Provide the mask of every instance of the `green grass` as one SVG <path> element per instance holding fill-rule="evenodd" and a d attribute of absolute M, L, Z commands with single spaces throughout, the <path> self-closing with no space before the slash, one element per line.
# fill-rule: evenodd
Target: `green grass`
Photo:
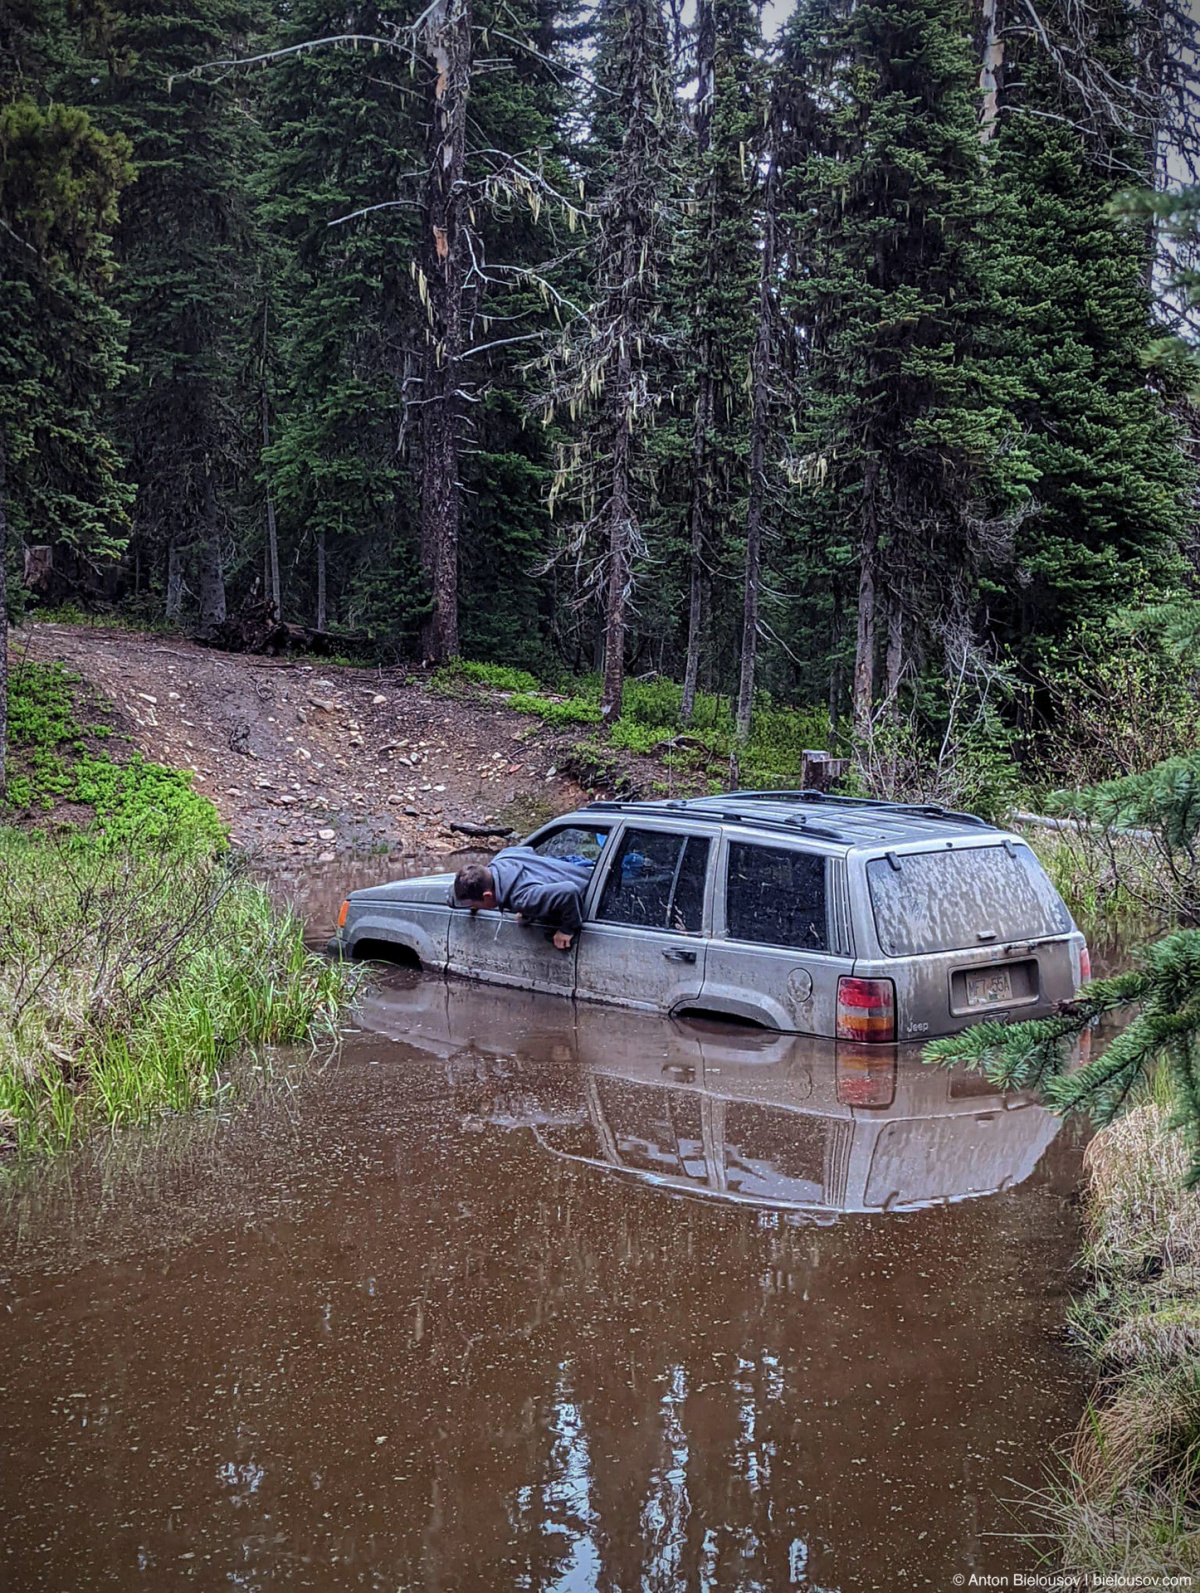
<path fill-rule="evenodd" d="M 0 892 L 6 905 L 0 952 L 0 1149 L 19 1154 L 65 1147 L 96 1126 L 120 1126 L 213 1103 L 227 1083 L 226 1070 L 260 1046 L 303 1042 L 334 1023 L 349 994 L 349 973 L 305 950 L 300 922 L 273 909 L 264 893 L 227 862 L 173 849 L 78 848 L 44 836 L 0 829 Z"/>
<path fill-rule="evenodd" d="M 9 1159 L 66 1147 L 100 1126 L 122 1126 L 213 1104 L 231 1088 L 231 1076 L 265 1046 L 301 1043 L 334 1026 L 352 986 L 347 971 L 307 952 L 298 919 L 278 913 L 228 856 L 225 832 L 213 803 L 192 789 L 188 776 L 134 756 L 122 764 L 91 748 L 102 725 L 79 722 L 97 714 L 76 678 L 60 667 L 22 664 L 13 672 L 9 724 L 14 756 L 8 803 L 0 811 L 0 1155 Z M 72 804 L 60 823 L 45 829 L 32 821 Z"/>
<path fill-rule="evenodd" d="M 134 754 L 122 763 L 89 749 L 89 742 L 112 737 L 112 727 L 103 722 L 103 710 L 93 703 L 81 724 L 79 707 L 84 698 L 79 678 L 61 666 L 23 662 L 14 669 L 10 681 L 8 720 L 12 763 L 4 807 L 28 813 L 48 812 L 64 802 L 92 808 L 95 822 L 75 839 L 89 846 L 168 845 L 185 850 L 223 851 L 227 841 L 216 808 L 193 788 L 190 774 L 166 768 Z"/>
<path fill-rule="evenodd" d="M 564 689 L 550 690 L 525 671 L 459 659 L 450 661 L 434 676 L 434 688 L 452 695 L 473 688 L 506 693 L 505 708 L 537 717 L 553 728 L 593 726 L 596 732 L 579 750 L 599 768 L 608 764 L 614 751 L 656 757 L 683 776 L 705 784 L 715 773 L 724 778 L 736 737 L 730 699 L 699 692 L 690 724 L 684 725 L 680 715 L 682 686 L 666 679 L 625 681 L 620 718 L 610 727 L 602 729 L 600 675 L 592 675 L 556 683 Z M 748 744 L 739 752 L 739 780 L 744 786 L 762 788 L 795 786 L 799 782 L 803 749 L 835 749 L 827 712 L 820 708 L 779 708 L 764 699 L 756 708 Z"/>

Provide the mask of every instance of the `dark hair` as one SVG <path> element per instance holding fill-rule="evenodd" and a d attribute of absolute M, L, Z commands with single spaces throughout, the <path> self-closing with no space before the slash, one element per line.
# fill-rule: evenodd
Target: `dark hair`
<path fill-rule="evenodd" d="M 474 863 L 465 866 L 459 870 L 454 879 L 454 899 L 459 902 L 481 901 L 486 892 L 493 890 L 494 884 L 490 870 L 482 864 Z"/>

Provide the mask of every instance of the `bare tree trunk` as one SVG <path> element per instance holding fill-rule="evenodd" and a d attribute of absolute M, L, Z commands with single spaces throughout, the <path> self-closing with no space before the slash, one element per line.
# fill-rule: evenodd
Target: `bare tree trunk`
<path fill-rule="evenodd" d="M 7 724 L 8 690 L 7 533 L 6 449 L 3 434 L 0 432 L 0 799 L 7 793 Z"/>
<path fill-rule="evenodd" d="M 176 538 L 172 536 L 168 546 L 165 615 L 168 620 L 178 619 L 182 608 L 183 582 L 180 552 Z"/>
<path fill-rule="evenodd" d="M 625 613 L 630 575 L 630 551 L 631 547 L 630 436 L 625 402 L 632 379 L 631 357 L 626 352 L 619 361 L 618 391 L 622 401 L 614 445 L 612 489 L 609 505 L 609 534 L 604 643 L 604 672 L 601 705 L 602 723 L 614 724 L 621 714 L 624 678 Z"/>
<path fill-rule="evenodd" d="M 876 564 L 878 551 L 877 496 L 879 467 L 877 458 L 870 457 L 865 465 L 863 481 L 863 527 L 860 551 L 856 651 L 853 693 L 853 722 L 855 735 L 864 738 L 870 729 L 874 694 L 876 637 Z"/>
<path fill-rule="evenodd" d="M 736 741 L 744 744 L 749 738 L 753 713 L 761 591 L 762 526 L 766 492 L 765 454 L 770 418 L 773 307 L 772 296 L 775 238 L 775 162 L 770 150 L 763 219 L 763 239 L 760 268 L 758 322 L 751 371 L 751 418 L 745 564 L 745 581 L 739 683 L 736 716 Z"/>
<path fill-rule="evenodd" d="M 460 419 L 458 393 L 463 342 L 462 185 L 465 161 L 467 112 L 471 75 L 471 25 L 469 0 L 435 0 L 426 13 L 422 28 L 425 50 L 435 70 L 430 124 L 422 258 L 428 316 L 422 397 L 422 453 L 421 556 L 432 597 L 432 610 L 424 631 L 424 651 L 437 662 L 458 653 L 458 550 L 461 507 L 458 476 Z"/>
<path fill-rule="evenodd" d="M 326 544 L 324 527 L 318 531 L 316 548 L 317 564 L 317 602 L 316 625 L 317 630 L 322 631 L 326 629 L 327 611 L 326 568 Z"/>
<path fill-rule="evenodd" d="M 903 668 L 903 612 L 899 595 L 895 590 L 889 590 L 887 597 L 887 642 L 885 658 L 885 697 L 894 714 Z"/>
<path fill-rule="evenodd" d="M 1001 6 L 1004 0 L 981 0 L 980 13 L 980 54 L 981 64 L 979 83 L 982 99 L 980 118 L 980 137 L 983 142 L 989 142 L 996 134 L 1001 102 L 1005 48 L 1002 29 Z"/>
<path fill-rule="evenodd" d="M 697 350 L 698 382 L 692 444 L 692 489 L 690 515 L 689 627 L 680 713 L 682 723 L 689 724 L 693 717 L 704 625 L 704 551 L 711 542 L 712 510 L 712 482 L 708 467 L 709 441 L 714 409 L 713 351 L 711 331 L 705 326 Z M 710 147 L 712 111 L 715 83 L 716 20 L 712 0 L 700 0 L 697 13 L 697 69 L 696 126 L 697 153 L 702 158 Z"/>
<path fill-rule="evenodd" d="M 276 517 L 272 491 L 268 482 L 266 497 L 268 590 L 274 606 L 275 618 L 278 622 L 281 618 L 281 591 Z M 264 454 L 270 443 L 270 410 L 266 374 L 267 338 L 267 312 L 264 306 L 262 350 L 261 427 Z"/>
<path fill-rule="evenodd" d="M 681 701 L 680 716 L 684 725 L 691 722 L 694 711 L 705 617 L 704 594 L 704 550 L 710 538 L 711 514 L 711 478 L 707 470 L 708 435 L 712 422 L 713 400 L 713 384 L 710 366 L 711 352 L 707 335 L 700 353 L 701 366 L 693 434 L 692 462 L 693 476 L 692 483 L 688 642 Z"/>
<path fill-rule="evenodd" d="M 200 551 L 198 635 L 202 637 L 210 635 L 226 618 L 226 595 L 221 556 L 217 501 L 212 474 L 208 469 L 205 480 L 204 517 L 205 524 L 204 537 Z"/>

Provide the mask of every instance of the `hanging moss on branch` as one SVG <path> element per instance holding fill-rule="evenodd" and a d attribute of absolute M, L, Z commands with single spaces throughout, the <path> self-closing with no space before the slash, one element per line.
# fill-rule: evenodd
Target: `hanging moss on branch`
<path fill-rule="evenodd" d="M 1002 1089 L 1038 1089 L 1049 1108 L 1062 1115 L 1077 1110 L 1102 1127 L 1117 1119 L 1161 1065 L 1170 1083 L 1172 1102 L 1171 1127 L 1181 1133 L 1188 1148 L 1187 1188 L 1200 1188 L 1200 930 L 1179 932 L 1143 950 L 1133 970 L 1092 984 L 1051 1018 L 1016 1024 L 986 1023 L 926 1046 L 925 1061 L 941 1066 L 967 1065 L 981 1072 Z M 1071 1043 L 1101 1017 L 1130 1010 L 1136 1015 L 1098 1057 L 1079 1069 L 1067 1072 Z"/>

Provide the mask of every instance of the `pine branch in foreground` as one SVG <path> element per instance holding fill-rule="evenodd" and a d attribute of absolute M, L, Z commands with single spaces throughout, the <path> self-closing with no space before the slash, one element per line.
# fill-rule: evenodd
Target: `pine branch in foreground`
<path fill-rule="evenodd" d="M 1102 1127 L 1122 1114 L 1160 1066 L 1170 1083 L 1174 1104 L 1169 1126 L 1183 1133 L 1190 1157 L 1185 1186 L 1200 1187 L 1200 930 L 1178 932 L 1141 951 L 1134 970 L 1094 983 L 1052 1017 L 1017 1024 L 987 1023 L 932 1043 L 923 1051 L 926 1062 L 945 1067 L 964 1065 L 979 1071 L 1003 1089 L 1036 1088 L 1049 1108 L 1062 1116 L 1077 1110 Z M 1129 1009 L 1134 1013 L 1127 1027 L 1097 1057 L 1075 1071 L 1068 1071 L 1070 1044 L 1100 1017 Z"/>

